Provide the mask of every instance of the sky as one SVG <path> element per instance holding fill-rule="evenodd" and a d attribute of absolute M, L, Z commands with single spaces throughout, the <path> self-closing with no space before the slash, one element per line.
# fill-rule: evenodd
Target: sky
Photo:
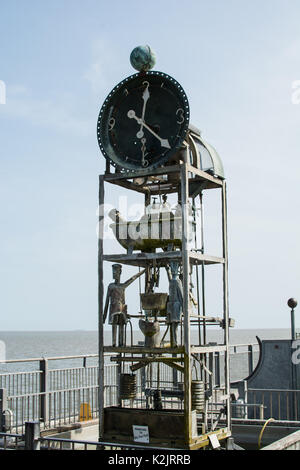
<path fill-rule="evenodd" d="M 300 299 L 299 201 L 300 149 L 300 65 L 299 0 L 176 0 L 128 1 L 78 0 L 9 0 L 0 0 L 0 85 L 5 85 L 5 104 L 0 103 L 0 330 L 97 330 L 97 215 L 98 175 L 105 171 L 105 161 L 97 144 L 96 125 L 101 106 L 112 87 L 135 72 L 128 61 L 132 48 L 148 43 L 156 53 L 156 69 L 171 75 L 182 85 L 189 99 L 192 123 L 202 130 L 203 138 L 215 146 L 223 161 L 228 188 L 229 286 L 230 316 L 235 319 L 237 328 L 290 328 L 290 319 L 287 301 L 291 296 Z M 209 298 L 213 314 L 218 307 L 214 300 L 219 287 L 213 267 L 209 275 Z M 214 219 L 217 201 L 211 200 L 205 209 L 208 222 Z M 115 203 L 118 193 L 115 189 L 107 192 L 108 202 Z M 137 285 L 128 288 L 128 305 L 135 296 Z M 206 245 L 213 256 L 214 238 L 209 234 Z M 110 266 L 105 269 L 105 287 L 111 280 Z"/>

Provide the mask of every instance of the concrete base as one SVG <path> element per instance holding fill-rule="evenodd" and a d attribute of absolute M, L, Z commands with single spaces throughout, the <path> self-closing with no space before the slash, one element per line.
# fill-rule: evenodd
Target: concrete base
<path fill-rule="evenodd" d="M 91 421 L 69 424 L 71 425 L 62 426 L 50 432 L 42 432 L 43 437 L 47 436 L 53 438 L 65 439 L 69 439 L 79 441 L 86 441 L 97 442 L 99 434 L 99 427 L 98 420 L 91 420 Z M 62 449 L 71 449 L 73 444 L 66 442 L 62 444 Z M 52 442 L 50 446 L 51 449 L 60 448 L 60 443 L 56 443 Z M 85 445 L 84 443 L 80 444 L 76 444 L 76 450 L 84 449 Z M 88 445 L 88 450 L 96 450 L 96 446 L 92 445 L 89 447 Z"/>

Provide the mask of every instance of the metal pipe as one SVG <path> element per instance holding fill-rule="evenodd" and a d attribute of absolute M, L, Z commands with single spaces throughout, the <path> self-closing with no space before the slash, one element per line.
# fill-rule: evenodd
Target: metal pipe
<path fill-rule="evenodd" d="M 102 174 L 99 178 L 99 217 L 98 224 L 99 222 L 98 243 L 98 338 L 99 372 L 98 382 L 99 386 L 98 396 L 99 406 L 99 439 L 102 438 L 104 430 L 104 384 L 102 378 L 104 378 L 104 353 L 103 348 L 104 344 L 103 337 L 103 306 L 104 293 L 103 270 L 103 251 L 104 221 L 104 177 Z"/>

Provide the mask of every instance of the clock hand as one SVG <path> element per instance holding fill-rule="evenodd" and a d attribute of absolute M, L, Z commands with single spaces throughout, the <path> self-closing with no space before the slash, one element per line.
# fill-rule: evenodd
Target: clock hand
<path fill-rule="evenodd" d="M 136 119 L 139 124 L 143 127 L 144 127 L 161 142 L 161 146 L 167 148 L 171 148 L 169 143 L 167 139 L 163 139 L 156 134 L 142 119 L 137 117 L 134 110 L 129 110 L 127 114 L 127 115 L 131 120 L 132 118 Z"/>
<path fill-rule="evenodd" d="M 141 151 L 142 149 L 142 166 L 144 167 L 148 166 L 149 163 L 148 160 L 145 160 L 145 153 L 147 149 L 146 148 L 146 138 L 142 138 L 141 140 L 142 144 Z"/>
<path fill-rule="evenodd" d="M 150 94 L 148 89 L 149 87 L 149 82 L 143 82 L 143 84 L 147 84 L 142 97 L 144 102 L 143 106 L 142 115 L 141 119 L 144 120 L 145 113 L 146 107 L 147 102 L 150 97 Z M 144 135 L 144 133 L 142 129 L 142 124 L 140 130 L 137 134 L 137 138 L 142 138 Z"/>

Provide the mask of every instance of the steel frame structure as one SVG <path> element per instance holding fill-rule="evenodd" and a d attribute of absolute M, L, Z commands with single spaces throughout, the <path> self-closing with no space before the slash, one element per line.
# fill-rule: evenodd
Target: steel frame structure
<path fill-rule="evenodd" d="M 106 173 L 99 176 L 99 208 L 103 207 L 105 200 L 105 182 L 145 194 L 145 205 L 149 204 L 151 196 L 163 194 L 179 193 L 182 206 L 182 220 L 183 234 L 181 250 L 147 253 L 116 254 L 110 255 L 104 253 L 103 238 L 104 212 L 99 211 L 98 268 L 98 303 L 99 339 L 99 441 L 104 439 L 104 353 L 119 353 L 126 362 L 126 355 L 130 355 L 130 361 L 136 354 L 137 362 L 142 355 L 148 355 L 169 361 L 174 368 L 180 368 L 184 375 L 184 429 L 182 430 L 184 447 L 188 449 L 197 449 L 210 444 L 209 433 L 217 434 L 219 440 L 228 438 L 231 434 L 230 378 L 229 377 L 229 323 L 228 300 L 228 260 L 227 237 L 227 212 L 226 181 L 222 178 L 217 177 L 195 167 L 189 156 L 191 151 L 189 142 L 187 140 L 184 159 L 174 165 L 166 166 L 150 170 L 145 169 L 134 172 L 120 172 L 110 173 L 110 164 L 107 164 Z M 181 263 L 183 276 L 182 282 L 183 288 L 183 344 L 175 348 L 157 348 L 147 349 L 143 347 L 116 347 L 104 346 L 103 335 L 103 315 L 104 301 L 103 266 L 104 262 L 110 262 L 143 267 L 149 267 L 155 262 L 157 266 L 162 266 L 175 259 Z M 225 413 L 225 427 L 209 430 L 205 418 L 202 428 L 203 433 L 195 437 L 192 427 L 192 407 L 191 384 L 192 377 L 191 360 L 195 355 L 202 360 L 204 377 L 207 373 L 206 361 L 208 353 L 219 353 L 224 352 L 225 359 L 224 364 L 225 392 L 223 398 Z M 222 210 L 222 257 L 211 256 L 204 253 L 204 250 L 191 250 L 188 243 L 188 203 L 190 199 L 194 200 L 199 197 L 202 205 L 202 192 L 210 189 L 216 189 L 221 192 Z M 223 286 L 223 343 L 214 346 L 206 344 L 206 329 L 211 319 L 205 314 L 205 273 L 205 265 L 218 264 L 222 266 Z M 199 344 L 195 345 L 191 344 L 191 320 L 189 300 L 189 282 L 190 270 L 192 266 L 200 266 L 202 270 L 202 276 L 197 276 L 197 281 L 201 286 L 203 294 L 202 299 L 202 315 L 198 318 L 199 338 Z M 148 183 L 144 185 L 135 183 L 136 178 L 148 178 Z"/>

